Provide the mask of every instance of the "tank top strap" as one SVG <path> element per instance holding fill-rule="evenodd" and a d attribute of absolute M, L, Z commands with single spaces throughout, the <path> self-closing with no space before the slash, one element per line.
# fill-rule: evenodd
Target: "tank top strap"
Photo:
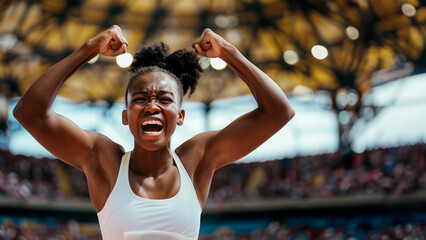
<path fill-rule="evenodd" d="M 127 173 L 128 165 L 130 158 L 130 153 L 132 152 L 126 152 L 121 161 L 119 173 L 119 175 L 120 179 L 123 175 L 128 175 L 123 173 Z"/>
<path fill-rule="evenodd" d="M 109 214 L 104 212 L 108 212 L 112 209 L 110 209 L 111 201 L 114 201 L 114 198 L 116 198 L 116 195 L 123 196 L 125 196 L 122 194 L 126 193 L 126 188 L 122 186 L 124 185 L 125 186 L 125 182 L 123 184 L 123 180 L 127 176 L 126 171 L 128 164 L 130 156 L 130 152 L 126 152 L 122 157 L 121 159 L 120 166 L 118 173 L 117 178 L 114 184 L 114 186 L 106 201 L 104 206 L 103 207 L 99 213 L 98 211 L 98 215 Z M 125 175 L 123 179 L 122 175 Z"/>
<path fill-rule="evenodd" d="M 192 185 L 193 185 L 188 173 L 187 173 L 186 169 L 180 159 L 178 155 L 174 152 L 173 151 L 173 155 L 174 159 L 180 173 L 181 171 L 183 177 L 184 175 L 185 179 L 185 180 L 189 180 L 191 184 Z"/>
<path fill-rule="evenodd" d="M 199 203 L 196 190 L 195 189 L 194 185 L 186 169 L 176 152 L 173 152 L 173 156 L 176 164 L 178 168 L 181 178 L 181 187 L 185 188 L 193 194 L 194 198 L 194 205 L 198 206 L 197 207 L 197 209 L 201 214 L 202 210 L 202 209 Z"/>

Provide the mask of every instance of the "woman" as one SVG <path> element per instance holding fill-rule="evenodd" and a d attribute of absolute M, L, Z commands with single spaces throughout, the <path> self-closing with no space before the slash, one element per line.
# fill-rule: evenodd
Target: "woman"
<path fill-rule="evenodd" d="M 119 27 L 115 25 L 87 41 L 84 45 L 63 60 L 53 66 L 37 79 L 20 100 L 14 110 L 14 116 L 43 146 L 59 159 L 77 168 L 86 174 L 91 200 L 98 214 L 103 239 L 121 239 L 137 235 L 146 236 L 161 233 L 167 238 L 184 238 L 197 239 L 199 230 L 201 209 L 206 202 L 213 174 L 216 170 L 245 156 L 264 142 L 280 129 L 294 116 L 294 112 L 281 89 L 264 73 L 251 63 L 232 45 L 209 29 L 204 30 L 201 36 L 192 45 L 196 53 L 186 50 L 181 50 L 169 55 L 167 46 L 163 44 L 143 48 L 136 56 L 132 68 L 133 74 L 126 92 L 126 108 L 122 114 L 123 124 L 128 125 L 134 138 L 134 150 L 126 153 L 121 146 L 100 133 L 80 129 L 75 123 L 51 110 L 51 106 L 61 86 L 72 74 L 96 55 L 115 56 L 123 53 L 128 45 Z M 177 125 L 183 124 L 185 112 L 181 107 L 182 99 L 187 90 L 194 91 L 201 69 L 197 61 L 197 54 L 210 58 L 218 57 L 225 61 L 230 67 L 249 87 L 258 104 L 258 108 L 238 118 L 222 130 L 205 132 L 195 136 L 184 143 L 173 152 L 170 147 L 170 139 Z"/>

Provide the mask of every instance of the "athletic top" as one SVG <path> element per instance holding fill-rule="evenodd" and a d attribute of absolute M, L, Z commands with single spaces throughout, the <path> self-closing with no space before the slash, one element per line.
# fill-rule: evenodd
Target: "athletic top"
<path fill-rule="evenodd" d="M 194 239 L 198 238 L 200 223 L 201 210 L 195 189 L 190 178 L 176 153 L 173 152 L 174 161 L 178 169 L 181 183 L 178 193 L 173 197 L 166 199 L 150 199 L 141 197 L 135 194 L 130 186 L 128 174 L 129 166 L 130 152 L 126 152 L 122 157 L 119 171 L 116 183 L 103 208 L 98 214 L 99 222 L 102 236 L 104 240 L 124 240 L 124 233 L 142 233 L 145 231 L 163 231 L 181 235 L 187 238 Z"/>

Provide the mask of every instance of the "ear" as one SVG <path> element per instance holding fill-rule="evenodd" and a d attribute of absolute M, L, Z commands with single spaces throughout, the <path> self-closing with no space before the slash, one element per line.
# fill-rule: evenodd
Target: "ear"
<path fill-rule="evenodd" d="M 183 124 L 185 115 L 185 110 L 181 109 L 179 113 L 179 117 L 177 122 L 177 126 L 178 124 L 179 126 Z"/>
<path fill-rule="evenodd" d="M 127 112 L 127 110 L 123 110 L 122 113 L 122 124 L 124 125 L 128 125 Z"/>

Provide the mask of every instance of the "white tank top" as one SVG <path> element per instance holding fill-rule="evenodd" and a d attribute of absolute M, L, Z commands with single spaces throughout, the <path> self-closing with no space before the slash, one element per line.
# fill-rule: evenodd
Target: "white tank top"
<path fill-rule="evenodd" d="M 129 167 L 130 152 L 127 152 L 122 158 L 116 183 L 105 204 L 102 210 L 97 214 L 103 239 L 106 240 L 124 240 L 124 233 L 141 234 L 145 231 L 160 231 L 178 234 L 191 239 L 197 239 L 199 234 L 201 210 L 194 187 L 190 178 L 176 153 L 173 152 L 174 161 L 179 172 L 181 185 L 177 194 L 171 198 L 165 199 L 150 199 L 141 197 L 135 194 L 130 186 L 128 174 Z"/>

